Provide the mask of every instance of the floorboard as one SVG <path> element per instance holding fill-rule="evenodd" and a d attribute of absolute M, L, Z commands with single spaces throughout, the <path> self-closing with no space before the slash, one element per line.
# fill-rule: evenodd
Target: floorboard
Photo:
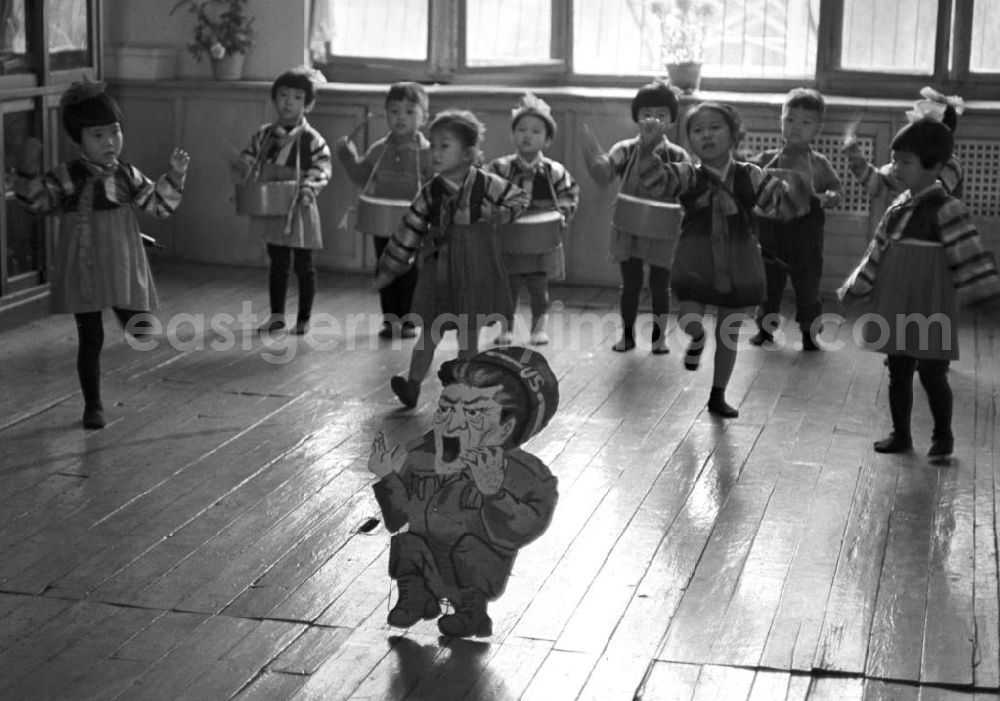
<path fill-rule="evenodd" d="M 255 332 L 267 296 L 265 270 L 156 260 L 163 331 L 139 349 L 107 315 L 103 381 L 108 427 L 84 432 L 75 373 L 76 334 L 69 317 L 50 316 L 0 334 L 0 699 L 394 699 L 514 699 L 907 700 L 1000 698 L 1000 598 L 997 398 L 1000 385 L 1000 320 L 982 313 L 963 317 L 960 359 L 951 365 L 956 453 L 945 461 L 926 458 L 932 421 L 921 388 L 915 384 L 913 453 L 876 455 L 871 444 L 890 429 L 882 358 L 856 348 L 850 323 L 824 332 L 825 353 L 802 353 L 792 342 L 753 348 L 746 326 L 727 398 L 742 414 L 725 422 L 706 412 L 712 366 L 711 348 L 696 373 L 681 366 L 687 339 L 671 322 L 668 355 L 651 355 L 647 333 L 629 354 L 610 351 L 618 335 L 616 289 L 554 286 L 547 357 L 560 382 L 560 408 L 547 428 L 526 445 L 558 478 L 559 500 L 550 529 L 519 553 L 505 594 L 489 605 L 495 631 L 489 638 L 447 639 L 430 620 L 399 631 L 385 622 L 397 594 L 388 574 L 389 540 L 370 486 L 368 455 L 376 431 L 402 445 L 426 432 L 441 382 L 429 375 L 415 411 L 402 409 L 389 388 L 390 376 L 406 371 L 412 341 L 378 339 L 377 299 L 364 276 L 323 276 L 310 336 L 262 338 Z M 445 339 L 434 364 L 455 356 L 455 341 Z M 639 328 L 649 329 L 648 297 L 643 297 Z M 528 330 L 520 317 L 515 332 L 524 343 Z M 485 329 L 480 341 L 487 346 L 497 331 Z"/>

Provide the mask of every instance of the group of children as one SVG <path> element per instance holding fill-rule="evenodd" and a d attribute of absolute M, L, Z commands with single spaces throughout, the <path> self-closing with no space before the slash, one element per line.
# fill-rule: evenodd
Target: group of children
<path fill-rule="evenodd" d="M 667 325 L 671 294 L 679 300 L 678 325 L 690 338 L 682 360 L 687 369 L 696 370 L 707 339 L 704 312 L 715 306 L 713 376 L 707 411 L 728 418 L 739 416 L 724 394 L 735 364 L 741 314 L 757 307 L 755 345 L 773 344 L 785 282 L 791 279 L 804 352 L 818 350 L 825 210 L 840 203 L 841 181 L 828 160 L 811 146 L 823 126 L 824 99 L 815 89 L 799 88 L 789 92 L 781 111 L 782 147 L 748 158 L 738 156 L 743 130 L 734 108 L 719 102 L 698 102 L 684 117 L 687 151 L 668 138 L 680 115 L 676 92 L 658 80 L 638 90 L 629 107 L 639 132 L 604 151 L 588 128 L 583 133 L 583 157 L 590 176 L 601 187 L 618 181 L 621 195 L 679 204 L 682 214 L 678 238 L 638 236 L 613 226 L 610 251 L 621 272 L 621 333 L 612 350 L 623 353 L 636 348 L 635 324 L 646 267 L 653 309 L 652 353 L 668 354 Z M 409 203 L 397 227 L 373 240 L 377 256 L 375 275 L 384 320 L 380 337 L 422 337 L 413 347 L 408 373 L 391 378 L 391 388 L 405 406 L 414 407 L 444 331 L 456 331 L 461 359 L 476 356 L 482 328 L 497 323 L 496 346 L 513 342 L 514 311 L 522 286 L 527 287 L 531 314 L 530 344 L 547 344 L 548 283 L 565 275 L 564 251 L 557 237 L 548 250 L 505 251 L 504 228 L 526 214 L 554 211 L 559 228 L 567 227 L 579 203 L 579 186 L 565 166 L 545 155 L 558 129 L 548 104 L 528 93 L 510 114 L 513 152 L 485 163 L 480 148 L 485 128 L 473 112 L 447 108 L 430 120 L 426 89 L 416 82 L 392 84 L 384 101 L 389 132 L 361 154 L 348 136 L 336 140 L 335 153 L 351 179 L 373 197 Z M 156 306 L 156 295 L 132 207 L 166 217 L 179 205 L 189 156 L 178 148 L 171 157 L 169 172 L 155 183 L 118 158 L 123 144 L 121 111 L 98 83 L 75 84 L 62 98 L 63 125 L 80 147 L 80 157 L 43 175 L 37 165 L 38 144 L 23 145 L 15 191 L 31 211 L 61 211 L 64 231 L 54 257 L 53 309 L 75 314 L 79 333 L 78 372 L 85 401 L 84 426 L 103 427 L 99 375 L 103 307 L 112 307 L 129 332 L 142 333 L 131 317 Z M 839 293 L 844 300 L 867 299 L 887 318 L 911 312 L 942 313 L 957 323 L 956 291 L 982 298 L 992 294 L 998 275 L 960 200 L 962 170 L 953 153 L 957 109 L 946 98 L 929 90 L 893 143 L 893 163 L 878 169 L 866 161 L 855 143 L 844 145 L 851 172 L 873 194 L 900 193 L 880 223 L 863 263 Z M 298 310 L 292 333 L 307 334 L 316 285 L 312 253 L 323 245 L 316 197 L 331 178 L 331 152 L 322 135 L 305 120 L 316 102 L 318 73 L 304 67 L 282 73 L 270 88 L 277 120 L 261 127 L 231 161 L 236 177 L 300 182 L 289 217 L 262 217 L 258 223 L 270 257 L 270 315 L 259 330 L 268 334 L 283 330 L 289 265 L 299 280 Z M 917 373 L 928 393 L 935 421 L 931 455 L 947 455 L 953 450 L 947 368 L 958 352 L 953 322 L 951 333 L 920 344 L 904 333 L 877 349 L 888 354 L 893 435 L 874 446 L 883 453 L 910 448 L 911 377 Z"/>

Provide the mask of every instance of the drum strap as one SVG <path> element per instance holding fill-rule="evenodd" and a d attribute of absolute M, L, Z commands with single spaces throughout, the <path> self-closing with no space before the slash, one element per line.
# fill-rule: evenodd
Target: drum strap
<path fill-rule="evenodd" d="M 415 147 L 414 151 L 416 162 L 416 168 L 417 190 L 419 193 L 423 186 L 421 173 L 419 135 L 418 131 L 413 133 Z M 363 194 L 371 194 L 369 191 L 370 186 L 386 152 L 388 149 L 388 145 L 382 149 L 379 155 L 369 174 L 368 178 L 362 190 Z"/>

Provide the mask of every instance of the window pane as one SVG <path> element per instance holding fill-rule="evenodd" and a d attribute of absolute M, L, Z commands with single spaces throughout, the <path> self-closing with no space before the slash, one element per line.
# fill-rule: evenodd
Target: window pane
<path fill-rule="evenodd" d="M 15 201 L 11 186 L 18 146 L 29 136 L 35 136 L 33 112 L 28 111 L 7 113 L 3 117 L 3 133 L 5 152 L 4 171 L 7 175 L 4 193 L 6 201 L 7 219 L 7 269 L 9 278 L 29 272 L 37 272 L 43 270 L 44 237 L 41 233 L 42 219 L 31 215 L 25 208 Z"/>
<path fill-rule="evenodd" d="M 980 1 L 975 3 L 974 7 L 971 49 L 970 70 L 974 72 L 1000 72 L 1000 46 L 996 42 L 996 38 L 1000 32 L 1000 3 Z"/>
<path fill-rule="evenodd" d="M 466 63 L 470 66 L 486 66 L 537 63 L 551 59 L 552 0 L 468 0 L 466 20 Z"/>
<path fill-rule="evenodd" d="M 314 42 L 317 29 L 326 25 L 331 56 L 375 57 L 402 60 L 426 61 L 428 57 L 428 10 L 429 0 L 318 0 L 314 24 Z"/>
<path fill-rule="evenodd" d="M 90 65 L 88 14 L 88 0 L 48 0 L 48 43 L 53 70 Z"/>
<path fill-rule="evenodd" d="M 607 74 L 664 73 L 664 65 L 673 53 L 672 38 L 678 35 L 677 28 L 687 29 L 687 36 L 704 36 L 703 45 L 692 46 L 695 54 L 700 53 L 705 76 L 732 77 L 804 78 L 814 76 L 819 6 L 819 0 L 692 0 L 688 3 L 678 3 L 667 0 L 577 0 L 574 4 L 574 71 L 578 73 Z M 702 22 L 688 14 L 689 23 L 679 18 L 675 10 L 682 5 L 690 5 L 694 13 L 704 6 L 707 15 Z"/>
<path fill-rule="evenodd" d="M 29 72 L 30 71 L 27 59 L 27 33 L 24 0 L 14 0 L 3 4 L 0 8 L 0 23 L 2 23 L 2 32 L 0 32 L 0 65 L 4 74 Z"/>
<path fill-rule="evenodd" d="M 844 11 L 841 67 L 845 69 L 917 74 L 929 74 L 933 72 L 938 5 L 938 0 L 844 0 Z"/>

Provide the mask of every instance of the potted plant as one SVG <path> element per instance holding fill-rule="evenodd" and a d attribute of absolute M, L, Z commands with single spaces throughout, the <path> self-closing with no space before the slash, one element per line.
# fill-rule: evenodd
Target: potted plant
<path fill-rule="evenodd" d="M 686 93 L 690 93 L 700 85 L 701 65 L 705 40 L 707 36 L 710 23 L 715 14 L 716 6 L 714 0 L 653 0 L 649 8 L 659 21 L 661 57 L 669 75 L 672 84 Z"/>
<path fill-rule="evenodd" d="M 183 7 L 196 16 L 194 40 L 186 46 L 192 55 L 199 63 L 206 54 L 212 60 L 213 72 L 216 79 L 239 79 L 242 75 L 242 66 L 246 53 L 253 44 L 254 30 L 253 23 L 255 18 L 246 16 L 246 0 L 181 0 L 171 9 L 170 15 Z"/>

